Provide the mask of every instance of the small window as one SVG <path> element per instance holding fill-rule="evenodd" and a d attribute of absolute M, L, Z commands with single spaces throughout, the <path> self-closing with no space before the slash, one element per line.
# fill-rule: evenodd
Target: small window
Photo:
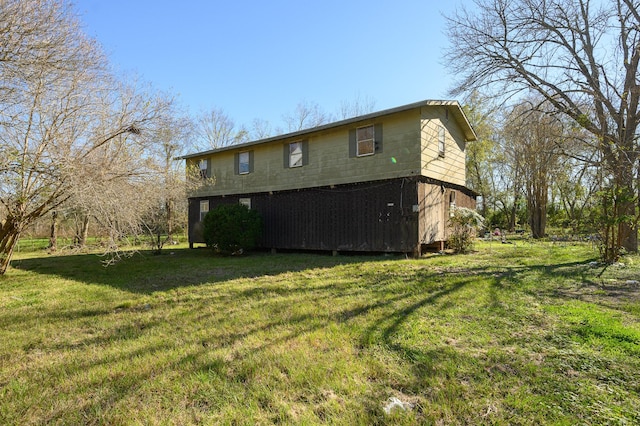
<path fill-rule="evenodd" d="M 239 174 L 246 174 L 250 173 L 250 156 L 249 152 L 241 152 L 238 156 L 238 170 Z"/>
<path fill-rule="evenodd" d="M 239 200 L 239 204 L 242 205 L 246 206 L 249 209 L 251 209 L 251 199 L 249 198 L 240 198 Z"/>
<path fill-rule="evenodd" d="M 445 155 L 445 146 L 446 136 L 445 129 L 443 126 L 439 126 L 438 133 L 438 153 L 440 157 L 444 157 Z"/>
<path fill-rule="evenodd" d="M 199 171 L 200 177 L 204 179 L 208 178 L 209 160 L 207 159 L 201 159 L 199 162 Z"/>
<path fill-rule="evenodd" d="M 209 200 L 201 200 L 200 203 L 200 221 L 202 222 L 204 219 L 209 210 Z"/>
<path fill-rule="evenodd" d="M 361 127 L 356 129 L 356 156 L 362 156 L 373 155 L 375 152 L 374 125 L 369 125 L 371 126 Z"/>
<path fill-rule="evenodd" d="M 300 167 L 303 165 L 303 146 L 302 142 L 294 142 L 289 144 L 289 168 Z"/>
<path fill-rule="evenodd" d="M 452 218 L 454 214 L 456 207 L 456 192 L 452 190 L 450 193 L 449 198 L 449 213 Z"/>

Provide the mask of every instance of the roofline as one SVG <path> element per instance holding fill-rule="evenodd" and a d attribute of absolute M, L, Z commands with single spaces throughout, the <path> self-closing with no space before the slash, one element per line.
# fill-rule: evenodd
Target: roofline
<path fill-rule="evenodd" d="M 248 142 L 230 145 L 210 150 L 185 155 L 177 158 L 180 159 L 185 159 L 202 156 L 225 151 L 242 149 L 256 145 L 264 144 L 285 139 L 291 139 L 318 132 L 376 118 L 422 107 L 427 106 L 443 106 L 453 108 L 454 115 L 462 128 L 467 142 L 477 140 L 476 134 L 465 115 L 458 101 L 452 100 L 425 100 L 417 102 L 379 111 L 334 122 L 307 129 Z"/>

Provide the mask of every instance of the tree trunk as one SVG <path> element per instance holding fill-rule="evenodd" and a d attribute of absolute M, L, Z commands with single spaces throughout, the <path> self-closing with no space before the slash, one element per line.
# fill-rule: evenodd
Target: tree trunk
<path fill-rule="evenodd" d="M 517 211 L 520 198 L 521 197 L 517 194 L 514 198 L 513 205 L 509 213 L 508 220 L 508 227 L 507 227 L 509 232 L 514 232 L 516 227 Z"/>
<path fill-rule="evenodd" d="M 546 230 L 546 214 L 545 207 L 537 205 L 531 207 L 530 214 L 530 225 L 533 238 L 538 239 L 544 237 Z"/>
<path fill-rule="evenodd" d="M 80 247 L 85 248 L 87 243 L 88 238 L 89 224 L 89 216 L 85 215 L 82 222 L 82 226 L 79 238 Z"/>
<path fill-rule="evenodd" d="M 173 243 L 173 213 L 172 204 L 173 204 L 171 200 L 167 200 L 166 203 L 166 209 L 167 231 L 167 240 L 169 243 Z"/>
<path fill-rule="evenodd" d="M 7 217 L 5 221 L 0 228 L 0 275 L 4 275 L 6 272 L 10 263 L 12 256 L 20 235 L 20 228 L 12 217 Z"/>
<path fill-rule="evenodd" d="M 87 243 L 89 223 L 89 216 L 83 214 L 79 216 L 79 218 L 76 214 L 75 235 L 74 240 L 74 244 L 76 248 L 85 248 Z"/>
<path fill-rule="evenodd" d="M 533 174 L 527 188 L 527 204 L 529 216 L 529 224 L 531 229 L 532 237 L 536 239 L 545 237 L 547 214 L 548 188 L 546 177 L 545 179 L 546 170 Z"/>
<path fill-rule="evenodd" d="M 637 215 L 636 210 L 636 203 L 633 197 L 634 191 L 632 183 L 629 182 L 624 185 L 621 198 L 618 203 L 618 218 L 628 218 L 621 221 L 618 226 L 618 236 L 620 246 L 628 252 L 638 252 L 638 234 L 637 224 L 635 219 Z"/>
<path fill-rule="evenodd" d="M 636 195 L 633 183 L 634 179 L 633 167 L 627 166 L 628 162 L 623 162 L 616 167 L 616 163 L 610 162 L 613 167 L 616 190 L 614 194 L 616 206 L 615 215 L 618 220 L 617 233 L 617 248 L 623 248 L 628 252 L 638 252 Z M 625 151 L 625 155 L 629 158 L 632 154 Z M 628 164 L 634 164 L 634 162 Z"/>
<path fill-rule="evenodd" d="M 48 248 L 52 251 L 56 251 L 57 249 L 57 234 L 58 228 L 57 223 L 58 213 L 55 209 L 52 213 L 49 241 L 49 246 Z"/>

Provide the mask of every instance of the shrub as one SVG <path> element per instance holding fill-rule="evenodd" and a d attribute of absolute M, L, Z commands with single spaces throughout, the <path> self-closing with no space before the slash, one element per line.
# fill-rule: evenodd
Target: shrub
<path fill-rule="evenodd" d="M 207 246 L 222 254 L 240 254 L 244 251 L 254 249 L 262 231 L 262 223 L 261 218 L 258 212 L 250 209 L 243 205 L 237 204 L 224 204 L 216 207 L 208 212 L 203 221 L 204 229 L 204 238 Z"/>
<path fill-rule="evenodd" d="M 466 208 L 459 207 L 454 209 L 453 213 L 449 220 L 449 224 L 451 231 L 448 242 L 450 248 L 457 252 L 465 253 L 470 249 L 479 229 L 483 228 L 484 222 L 484 218 L 474 210 Z"/>

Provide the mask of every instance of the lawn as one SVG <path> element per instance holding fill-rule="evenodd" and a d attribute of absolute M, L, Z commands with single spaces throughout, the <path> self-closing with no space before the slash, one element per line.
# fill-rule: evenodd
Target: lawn
<path fill-rule="evenodd" d="M 640 424 L 640 257 L 627 257 L 622 264 L 605 268 L 592 265 L 598 255 L 589 245 L 540 243 L 501 244 L 480 242 L 472 255 L 435 255 L 417 259 L 389 256 L 335 256 L 307 254 L 253 254 L 242 257 L 215 258 L 206 249 L 171 248 L 159 257 L 143 252 L 106 269 L 97 254 L 49 255 L 41 251 L 19 253 L 0 285 L 0 424 L 335 424 Z M 386 414 L 391 397 L 404 404 Z"/>

